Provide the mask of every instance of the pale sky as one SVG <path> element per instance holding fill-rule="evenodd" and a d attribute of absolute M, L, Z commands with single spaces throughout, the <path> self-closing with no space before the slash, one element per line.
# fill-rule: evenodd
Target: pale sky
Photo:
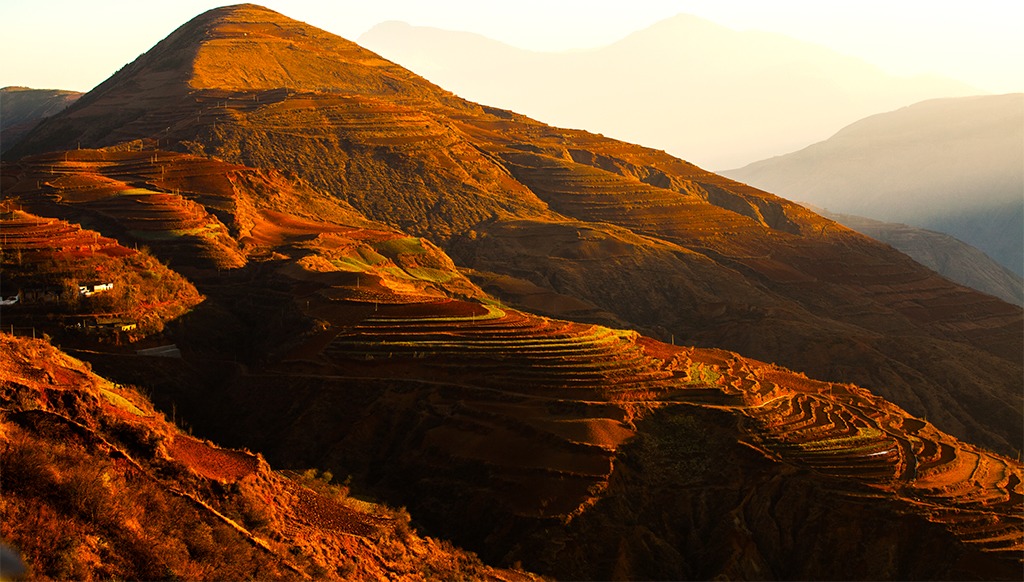
<path fill-rule="evenodd" d="M 1024 92 L 1024 1 L 1018 0 L 632 0 L 502 0 L 263 0 L 265 6 L 352 40 L 379 22 L 397 19 L 411 24 L 474 32 L 523 48 L 538 50 L 565 50 L 602 46 L 678 13 L 689 13 L 737 30 L 765 30 L 813 42 L 865 60 L 898 75 L 937 74 L 967 82 L 985 93 Z M 145 0 L 0 0 L 0 56 L 0 86 L 17 85 L 87 91 L 197 14 L 227 2 L 214 0 L 177 0 L 158 2 Z"/>

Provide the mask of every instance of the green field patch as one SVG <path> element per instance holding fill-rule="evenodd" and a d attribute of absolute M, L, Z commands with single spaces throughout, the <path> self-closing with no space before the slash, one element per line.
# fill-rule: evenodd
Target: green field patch
<path fill-rule="evenodd" d="M 389 275 L 392 279 L 409 281 L 416 280 L 408 273 L 399 267 L 391 265 L 386 265 L 388 266 L 376 267 L 375 269 L 377 273 Z"/>
<path fill-rule="evenodd" d="M 450 281 L 455 278 L 455 273 L 450 271 L 437 269 L 426 267 L 409 267 L 404 270 L 413 278 L 434 283 L 445 283 Z"/>
<path fill-rule="evenodd" d="M 795 446 L 808 453 L 817 452 L 829 452 L 839 450 L 851 453 L 867 454 L 878 451 L 887 447 L 891 447 L 893 443 L 884 438 L 884 432 L 872 427 L 857 427 L 857 434 L 827 439 L 823 439 L 802 443 L 796 443 Z"/>
<path fill-rule="evenodd" d="M 354 272 L 364 272 L 374 270 L 380 265 L 388 264 L 391 261 L 386 257 L 367 247 L 355 248 L 353 253 L 340 256 L 333 259 L 329 259 L 332 265 L 343 271 Z"/>
<path fill-rule="evenodd" d="M 422 243 L 421 239 L 417 237 L 405 237 L 374 243 L 374 247 L 378 252 L 391 257 L 396 257 L 402 254 L 423 254 L 427 252 Z"/>
<path fill-rule="evenodd" d="M 168 241 L 177 239 L 187 236 L 194 236 L 200 238 L 214 239 L 222 233 L 221 225 L 216 222 L 211 222 L 196 227 L 185 229 L 151 230 L 131 230 L 127 233 L 134 238 L 147 241 Z"/>
<path fill-rule="evenodd" d="M 689 384 L 694 385 L 716 385 L 721 377 L 721 375 L 715 368 L 698 362 L 691 362 L 688 367 L 687 372 L 690 379 Z"/>
<path fill-rule="evenodd" d="M 365 272 L 370 270 L 372 267 L 360 258 L 345 256 L 335 259 L 330 259 L 329 262 L 339 270 L 349 272 Z"/>
<path fill-rule="evenodd" d="M 220 223 L 212 222 L 200 226 L 187 229 L 175 229 L 167 231 L 178 237 L 187 236 L 194 236 L 202 238 L 212 238 L 221 233 Z"/>
<path fill-rule="evenodd" d="M 151 241 L 168 241 L 173 240 L 179 237 L 174 231 L 158 230 L 131 230 L 127 233 L 132 237 L 140 240 Z"/>

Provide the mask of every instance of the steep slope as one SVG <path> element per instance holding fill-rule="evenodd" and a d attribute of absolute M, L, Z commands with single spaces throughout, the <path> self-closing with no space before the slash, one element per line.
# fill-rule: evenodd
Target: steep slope
<path fill-rule="evenodd" d="M 79 98 L 83 93 L 73 91 L 38 89 L 32 89 L 25 87 L 0 87 L 0 152 L 4 152 L 11 147 L 42 120 L 63 110 Z"/>
<path fill-rule="evenodd" d="M 817 211 L 821 214 L 854 230 L 890 245 L 931 269 L 956 282 L 1018 305 L 1024 304 L 1024 279 L 994 261 L 978 249 L 946 234 L 901 224 L 888 223 L 853 215 L 839 214 Z"/>
<path fill-rule="evenodd" d="M 930 98 L 977 94 L 970 87 L 951 80 L 894 77 L 869 64 L 816 45 L 765 32 L 733 30 L 691 15 L 679 14 L 605 47 L 556 53 L 524 51 L 474 34 L 389 22 L 378 25 L 357 39 L 360 44 L 471 100 L 521 112 L 554 125 L 586 129 L 664 150 L 711 168 L 733 167 L 824 139 L 829 131 L 870 114 Z"/>
<path fill-rule="evenodd" d="M 733 349 L 832 381 L 853 381 L 873 389 L 956 434 L 1010 453 L 1021 431 L 1022 310 L 952 284 L 901 255 L 776 196 L 722 178 L 660 152 L 582 132 L 552 128 L 516 114 L 470 104 L 348 42 L 259 7 L 244 5 L 214 10 L 191 21 L 65 112 L 28 135 L 17 150 L 22 154 L 77 142 L 92 146 L 139 140 L 260 168 L 274 168 L 299 173 L 314 190 L 332 194 L 372 218 L 443 245 L 461 265 L 474 269 L 479 282 L 507 287 L 513 301 L 525 289 L 544 289 L 553 302 L 547 313 L 568 309 L 603 322 L 626 324 L 669 339 Z M 582 302 L 567 308 L 566 296 Z"/>
<path fill-rule="evenodd" d="M 538 317 L 496 305 L 448 299 L 434 289 L 378 284 L 368 264 L 331 258 L 329 239 L 341 243 L 348 234 L 323 235 L 275 248 L 314 251 L 291 264 L 270 260 L 255 277 L 200 276 L 211 298 L 246 323 L 242 334 L 272 339 L 277 354 L 264 350 L 247 357 L 238 334 L 209 325 L 210 314 L 197 310 L 173 331 L 186 360 L 87 351 L 93 366 L 125 382 L 139 382 L 203 433 L 258 448 L 286 468 L 317 466 L 352 478 L 355 486 L 409 505 L 431 529 L 470 545 L 496 562 L 521 562 L 564 578 L 836 577 L 856 562 L 865 576 L 895 578 L 980 576 L 1013 579 L 1024 531 L 1013 511 L 1020 497 L 1020 465 L 957 441 L 859 388 L 811 381 L 778 368 L 721 351 L 677 348 L 624 331 Z M 36 571 L 57 577 L 99 575 L 150 577 L 155 568 L 185 577 L 288 576 L 371 578 L 384 575 L 519 579 L 522 573 L 493 571 L 448 546 L 404 532 L 403 515 L 359 502 L 310 478 L 276 474 L 254 455 L 219 448 L 174 431 L 136 393 L 91 375 L 84 367 L 45 344 L 4 336 L 0 371 L 5 417 L 4 534 L 25 552 Z M 426 249 L 407 239 L 384 239 L 402 255 L 421 256 Z M 451 264 L 420 273 L 439 280 L 455 278 Z M 772 541 L 776 527 L 791 531 L 791 539 Z M 316 324 L 300 333 L 294 331 L 301 320 Z M 834 547 L 850 548 L 837 561 Z"/>
<path fill-rule="evenodd" d="M 1024 275 L 1024 123 L 1024 93 L 927 101 L 863 119 L 846 127 L 827 140 L 786 155 L 765 160 L 723 173 L 730 177 L 840 213 L 858 215 L 888 222 L 898 222 L 949 234 L 976 247 L 1018 275 Z"/>
<path fill-rule="evenodd" d="M 154 578 L 213 579 L 242 579 L 246 578 L 375 580 L 395 576 L 411 580 L 467 578 L 497 580 L 526 580 L 535 578 L 524 573 L 486 568 L 472 555 L 412 532 L 404 512 L 348 497 L 346 488 L 329 485 L 330 475 L 318 479 L 316 470 L 297 475 L 274 472 L 261 457 L 245 451 L 224 449 L 185 434 L 159 414 L 138 392 L 94 375 L 87 366 L 43 342 L 0 334 L 0 446 L 4 460 L 0 536 L 20 549 L 32 579 Z"/>

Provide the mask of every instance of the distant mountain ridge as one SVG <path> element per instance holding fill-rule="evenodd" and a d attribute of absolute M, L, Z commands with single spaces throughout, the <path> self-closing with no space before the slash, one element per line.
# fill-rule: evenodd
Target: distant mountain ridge
<path fill-rule="evenodd" d="M 362 45 L 471 100 L 510 109 L 554 125 L 584 129 L 660 149 L 710 168 L 733 167 L 824 139 L 830 131 L 864 116 L 929 98 L 977 94 L 977 90 L 951 79 L 894 77 L 869 64 L 816 45 L 765 32 L 732 30 L 694 16 L 680 13 L 605 47 L 560 53 L 541 53 L 516 48 L 474 34 L 389 22 L 374 27 L 357 39 Z"/>
<path fill-rule="evenodd" d="M 839 131 L 835 136 L 799 151 L 724 172 L 727 176 L 840 213 L 858 215 L 889 222 L 898 222 L 947 233 L 978 248 L 1019 276 L 1024 272 L 1024 93 L 931 100 L 863 119 Z"/>
<path fill-rule="evenodd" d="M 856 231 L 891 245 L 922 264 L 952 280 L 1017 305 L 1024 305 L 1024 280 L 1013 272 L 997 263 L 979 250 L 949 235 L 902 224 L 887 223 L 853 215 L 835 214 L 813 208 L 818 213 Z"/>
<path fill-rule="evenodd" d="M 0 89 L 0 152 L 7 150 L 44 118 L 57 113 L 76 101 L 83 94 L 75 91 L 36 89 L 12 86 Z"/>

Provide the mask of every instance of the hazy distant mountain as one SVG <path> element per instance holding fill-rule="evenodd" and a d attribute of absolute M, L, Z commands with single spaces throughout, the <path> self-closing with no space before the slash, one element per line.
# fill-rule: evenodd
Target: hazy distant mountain
<path fill-rule="evenodd" d="M 0 89 L 0 151 L 6 150 L 44 118 L 60 112 L 80 97 L 82 93 L 73 91 L 38 89 L 11 86 Z"/>
<path fill-rule="evenodd" d="M 754 186 L 800 199 L 835 212 L 859 215 L 890 222 L 899 222 L 947 233 L 978 248 L 1020 276 L 1024 271 L 1024 94 L 932 100 L 864 119 L 845 128 L 829 139 L 793 153 L 761 161 L 723 174 Z"/>
<path fill-rule="evenodd" d="M 888 244 L 949 279 L 1018 305 L 1024 304 L 1024 279 L 994 261 L 980 250 L 949 235 L 904 224 L 888 223 L 854 215 L 830 213 L 816 208 L 811 208 L 820 214 L 854 230 Z"/>
<path fill-rule="evenodd" d="M 518 49 L 478 35 L 390 22 L 378 25 L 360 37 L 359 43 L 469 99 L 515 110 L 545 122 L 599 132 L 618 138 L 659 148 L 710 169 L 733 167 L 824 139 L 835 129 L 870 114 L 930 98 L 978 94 L 977 90 L 943 78 L 896 78 L 865 62 L 819 46 L 772 33 L 735 31 L 693 16 L 679 14 L 604 48 L 560 53 L 540 53 Z"/>

